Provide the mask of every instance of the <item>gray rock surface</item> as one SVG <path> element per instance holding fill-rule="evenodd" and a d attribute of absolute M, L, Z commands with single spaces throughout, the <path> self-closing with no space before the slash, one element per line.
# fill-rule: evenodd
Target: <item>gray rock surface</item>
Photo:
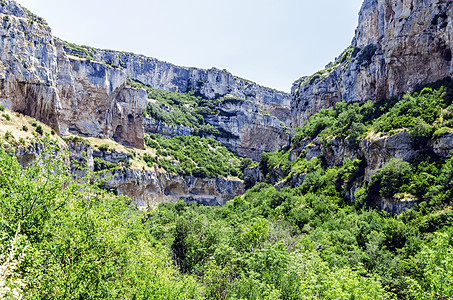
<path fill-rule="evenodd" d="M 419 84 L 425 84 L 453 75 L 452 51 L 453 45 L 453 3 L 449 0 L 402 0 L 398 1 L 384 0 L 365 0 L 359 14 L 359 23 L 351 46 L 353 51 L 351 59 L 337 60 L 334 66 L 311 76 L 301 78 L 293 84 L 291 108 L 293 125 L 294 128 L 301 125 L 312 115 L 321 109 L 334 106 L 336 102 L 343 101 L 364 102 L 370 99 L 374 101 L 384 98 L 405 93 L 410 91 Z"/>

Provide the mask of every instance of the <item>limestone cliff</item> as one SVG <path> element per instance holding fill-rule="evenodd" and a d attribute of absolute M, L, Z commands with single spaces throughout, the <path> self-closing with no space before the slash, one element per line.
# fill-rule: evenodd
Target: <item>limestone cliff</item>
<path fill-rule="evenodd" d="M 221 70 L 216 68 L 212 68 L 207 70 L 203 69 L 182 67 L 166 62 L 136 54 L 90 48 L 78 50 L 70 47 L 65 47 L 65 51 L 69 53 L 84 57 L 90 56 L 95 59 L 103 62 L 118 69 L 124 70 L 127 77 L 140 82 L 155 89 L 177 92 L 184 92 L 193 91 L 209 99 L 213 99 L 222 96 L 229 95 L 251 101 L 258 105 L 261 109 L 268 112 L 289 126 L 291 121 L 290 106 L 290 102 L 291 98 L 289 94 L 269 88 L 261 86 L 251 81 L 234 76 L 226 70 Z"/>
<path fill-rule="evenodd" d="M 449 133 L 430 141 L 423 145 L 417 144 L 411 139 L 407 130 L 404 130 L 392 135 L 383 135 L 369 136 L 361 140 L 359 144 L 351 143 L 348 139 L 344 139 L 337 137 L 329 141 L 317 139 L 313 140 L 304 140 L 293 146 L 290 152 L 289 161 L 295 161 L 300 155 L 304 155 L 308 161 L 315 157 L 322 157 L 324 162 L 329 166 L 341 166 L 346 158 L 353 160 L 358 159 L 362 160 L 363 173 L 363 177 L 350 185 L 345 191 L 345 197 L 352 202 L 354 201 L 354 193 L 357 188 L 365 182 L 369 182 L 372 175 L 378 170 L 382 168 L 393 158 L 397 158 L 406 161 L 413 159 L 423 152 L 427 153 L 431 152 L 441 157 L 447 157 L 453 148 L 453 134 Z M 276 168 L 270 171 L 267 177 L 260 171 L 259 167 L 252 167 L 246 169 L 244 173 L 246 189 L 252 186 L 258 182 L 265 181 L 275 185 L 277 188 L 290 187 L 295 187 L 301 185 L 304 181 L 306 173 L 296 173 L 285 180 L 281 181 L 284 171 L 280 168 Z M 375 204 L 382 209 L 395 214 L 399 214 L 415 204 L 415 200 L 408 198 L 399 199 L 395 198 L 380 198 Z"/>
<path fill-rule="evenodd" d="M 249 104 L 245 105 L 236 105 L 234 109 L 228 108 L 229 112 L 228 119 L 223 116 L 209 116 L 207 121 L 229 136 L 218 137 L 211 136 L 220 141 L 230 150 L 243 156 L 259 160 L 261 152 L 273 152 L 288 144 L 291 119 L 290 109 L 290 95 L 286 93 L 267 88 L 247 80 L 236 77 L 227 71 L 214 68 L 207 70 L 181 67 L 152 58 L 134 54 L 115 51 L 102 50 L 84 46 L 77 46 L 63 41 L 67 54 L 98 61 L 119 70 L 123 70 L 128 78 L 132 79 L 152 88 L 175 92 L 187 92 L 192 91 L 208 99 L 213 99 L 225 96 L 230 96 L 243 99 Z M 166 124 L 160 121 L 147 118 L 145 122 L 145 132 L 156 133 L 166 136 L 183 135 L 189 135 L 193 129 L 183 126 Z M 225 105 L 220 105 L 219 109 L 225 112 Z M 268 113 L 265 117 L 262 112 Z"/>
<path fill-rule="evenodd" d="M 347 101 L 364 102 L 369 99 L 376 100 L 408 92 L 419 84 L 424 84 L 453 75 L 452 51 L 453 45 L 453 3 L 449 0 L 365 0 L 359 14 L 359 24 L 351 46 L 332 64 L 328 65 L 325 69 L 311 76 L 301 78 L 293 84 L 291 104 L 293 127 L 300 126 L 313 114 L 321 109 L 333 106 L 337 101 Z"/>
<path fill-rule="evenodd" d="M 207 122 L 233 135 L 230 137 L 217 137 L 216 139 L 223 143 L 229 149 L 243 156 L 259 161 L 261 153 L 278 151 L 289 144 L 290 140 L 290 129 L 277 118 L 261 110 L 258 104 L 251 101 L 232 98 L 226 98 L 219 106 L 220 112 L 218 115 L 207 118 Z"/>
<path fill-rule="evenodd" d="M 187 201 L 194 201 L 200 204 L 209 205 L 223 205 L 229 200 L 243 193 L 244 187 L 242 180 L 231 178 L 203 178 L 192 176 L 185 176 L 168 173 L 156 167 L 143 169 L 129 168 L 122 167 L 121 169 L 109 172 L 102 176 L 105 179 L 104 188 L 115 191 L 116 193 L 129 196 L 139 208 L 145 209 L 164 202 L 175 202 L 181 199 Z M 96 151 L 88 144 L 81 142 L 74 142 L 68 141 L 69 158 L 73 162 L 93 170 L 93 158 L 99 158 L 111 162 L 130 162 L 131 157 L 130 154 L 113 151 Z M 28 148 L 17 152 L 16 151 L 19 161 L 23 161 L 29 155 L 34 156 L 34 149 Z M 82 173 L 79 169 L 74 169 L 75 173 L 80 175 Z"/>

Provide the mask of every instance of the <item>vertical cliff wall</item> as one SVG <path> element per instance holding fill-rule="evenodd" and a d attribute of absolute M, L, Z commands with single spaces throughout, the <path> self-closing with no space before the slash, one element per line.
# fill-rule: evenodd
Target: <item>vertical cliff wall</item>
<path fill-rule="evenodd" d="M 452 51 L 453 45 L 453 4 L 451 0 L 365 0 L 359 14 L 359 24 L 350 48 L 324 70 L 310 76 L 301 78 L 293 84 L 291 107 L 292 111 L 293 127 L 300 126 L 313 114 L 321 109 L 333 106 L 337 101 L 349 101 L 364 102 L 369 99 L 374 100 L 401 94 L 411 91 L 416 85 L 428 83 L 453 75 Z"/>

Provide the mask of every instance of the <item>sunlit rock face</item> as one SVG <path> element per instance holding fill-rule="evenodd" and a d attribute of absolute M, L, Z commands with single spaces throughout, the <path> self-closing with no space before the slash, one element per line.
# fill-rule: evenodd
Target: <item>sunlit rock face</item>
<path fill-rule="evenodd" d="M 293 127 L 301 126 L 311 115 L 322 109 L 334 106 L 337 101 L 345 101 L 364 102 L 370 99 L 374 101 L 408 92 L 418 85 L 432 82 L 453 75 L 452 51 L 453 41 L 452 2 L 448 0 L 365 0 L 359 14 L 359 24 L 351 46 L 351 59 L 337 60 L 335 66 L 312 76 L 302 78 L 293 83 L 291 108 Z"/>

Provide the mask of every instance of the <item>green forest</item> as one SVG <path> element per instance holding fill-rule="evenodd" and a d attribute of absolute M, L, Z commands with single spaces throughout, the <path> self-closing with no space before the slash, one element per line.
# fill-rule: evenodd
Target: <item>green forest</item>
<path fill-rule="evenodd" d="M 334 137 L 358 141 L 351 146 L 356 148 L 360 140 L 370 133 L 392 134 L 401 130 L 408 130 L 414 144 L 426 143 L 451 131 L 452 86 L 451 81 L 446 80 L 423 88 L 403 97 L 374 103 L 354 104 L 343 103 L 314 115 L 304 127 L 297 130 L 291 146 L 278 152 L 263 154 L 258 166 L 268 182 L 260 182 L 222 207 L 208 207 L 182 201 L 162 204 L 145 212 L 137 210 L 128 197 L 113 195 L 101 189 L 102 181 L 97 173 L 87 172 L 83 178 L 74 178 L 64 152 L 49 141 L 42 156 L 24 169 L 18 162 L 12 149 L 0 149 L 0 225 L 2 234 L 0 242 L 0 299 L 192 299 L 450 299 L 453 295 L 453 156 L 440 157 L 429 151 L 424 151 L 409 161 L 393 159 L 364 182 L 364 161 L 346 159 L 339 166 L 328 166 L 322 156 L 307 160 L 304 152 L 294 161 L 289 161 L 290 147 L 298 147 L 302 141 L 318 138 L 327 142 Z M 163 160 L 176 160 L 196 167 L 172 171 L 189 172 L 203 167 L 214 176 L 237 176 L 249 162 L 225 152 L 219 143 L 213 140 L 194 137 L 178 137 L 170 140 L 152 134 L 145 139 L 147 146 L 161 152 L 148 160 L 151 164 Z M 377 208 L 380 198 L 409 195 L 417 201 L 416 205 L 399 215 L 393 215 Z M 278 189 L 271 184 L 270 176 L 277 168 L 280 180 L 288 180 L 295 174 L 304 175 L 301 185 Z M 209 161 L 199 159 L 207 148 L 218 154 Z M 345 195 L 356 184 L 355 201 L 346 200 Z M 219 162 L 228 160 L 232 165 L 222 170 Z"/>

